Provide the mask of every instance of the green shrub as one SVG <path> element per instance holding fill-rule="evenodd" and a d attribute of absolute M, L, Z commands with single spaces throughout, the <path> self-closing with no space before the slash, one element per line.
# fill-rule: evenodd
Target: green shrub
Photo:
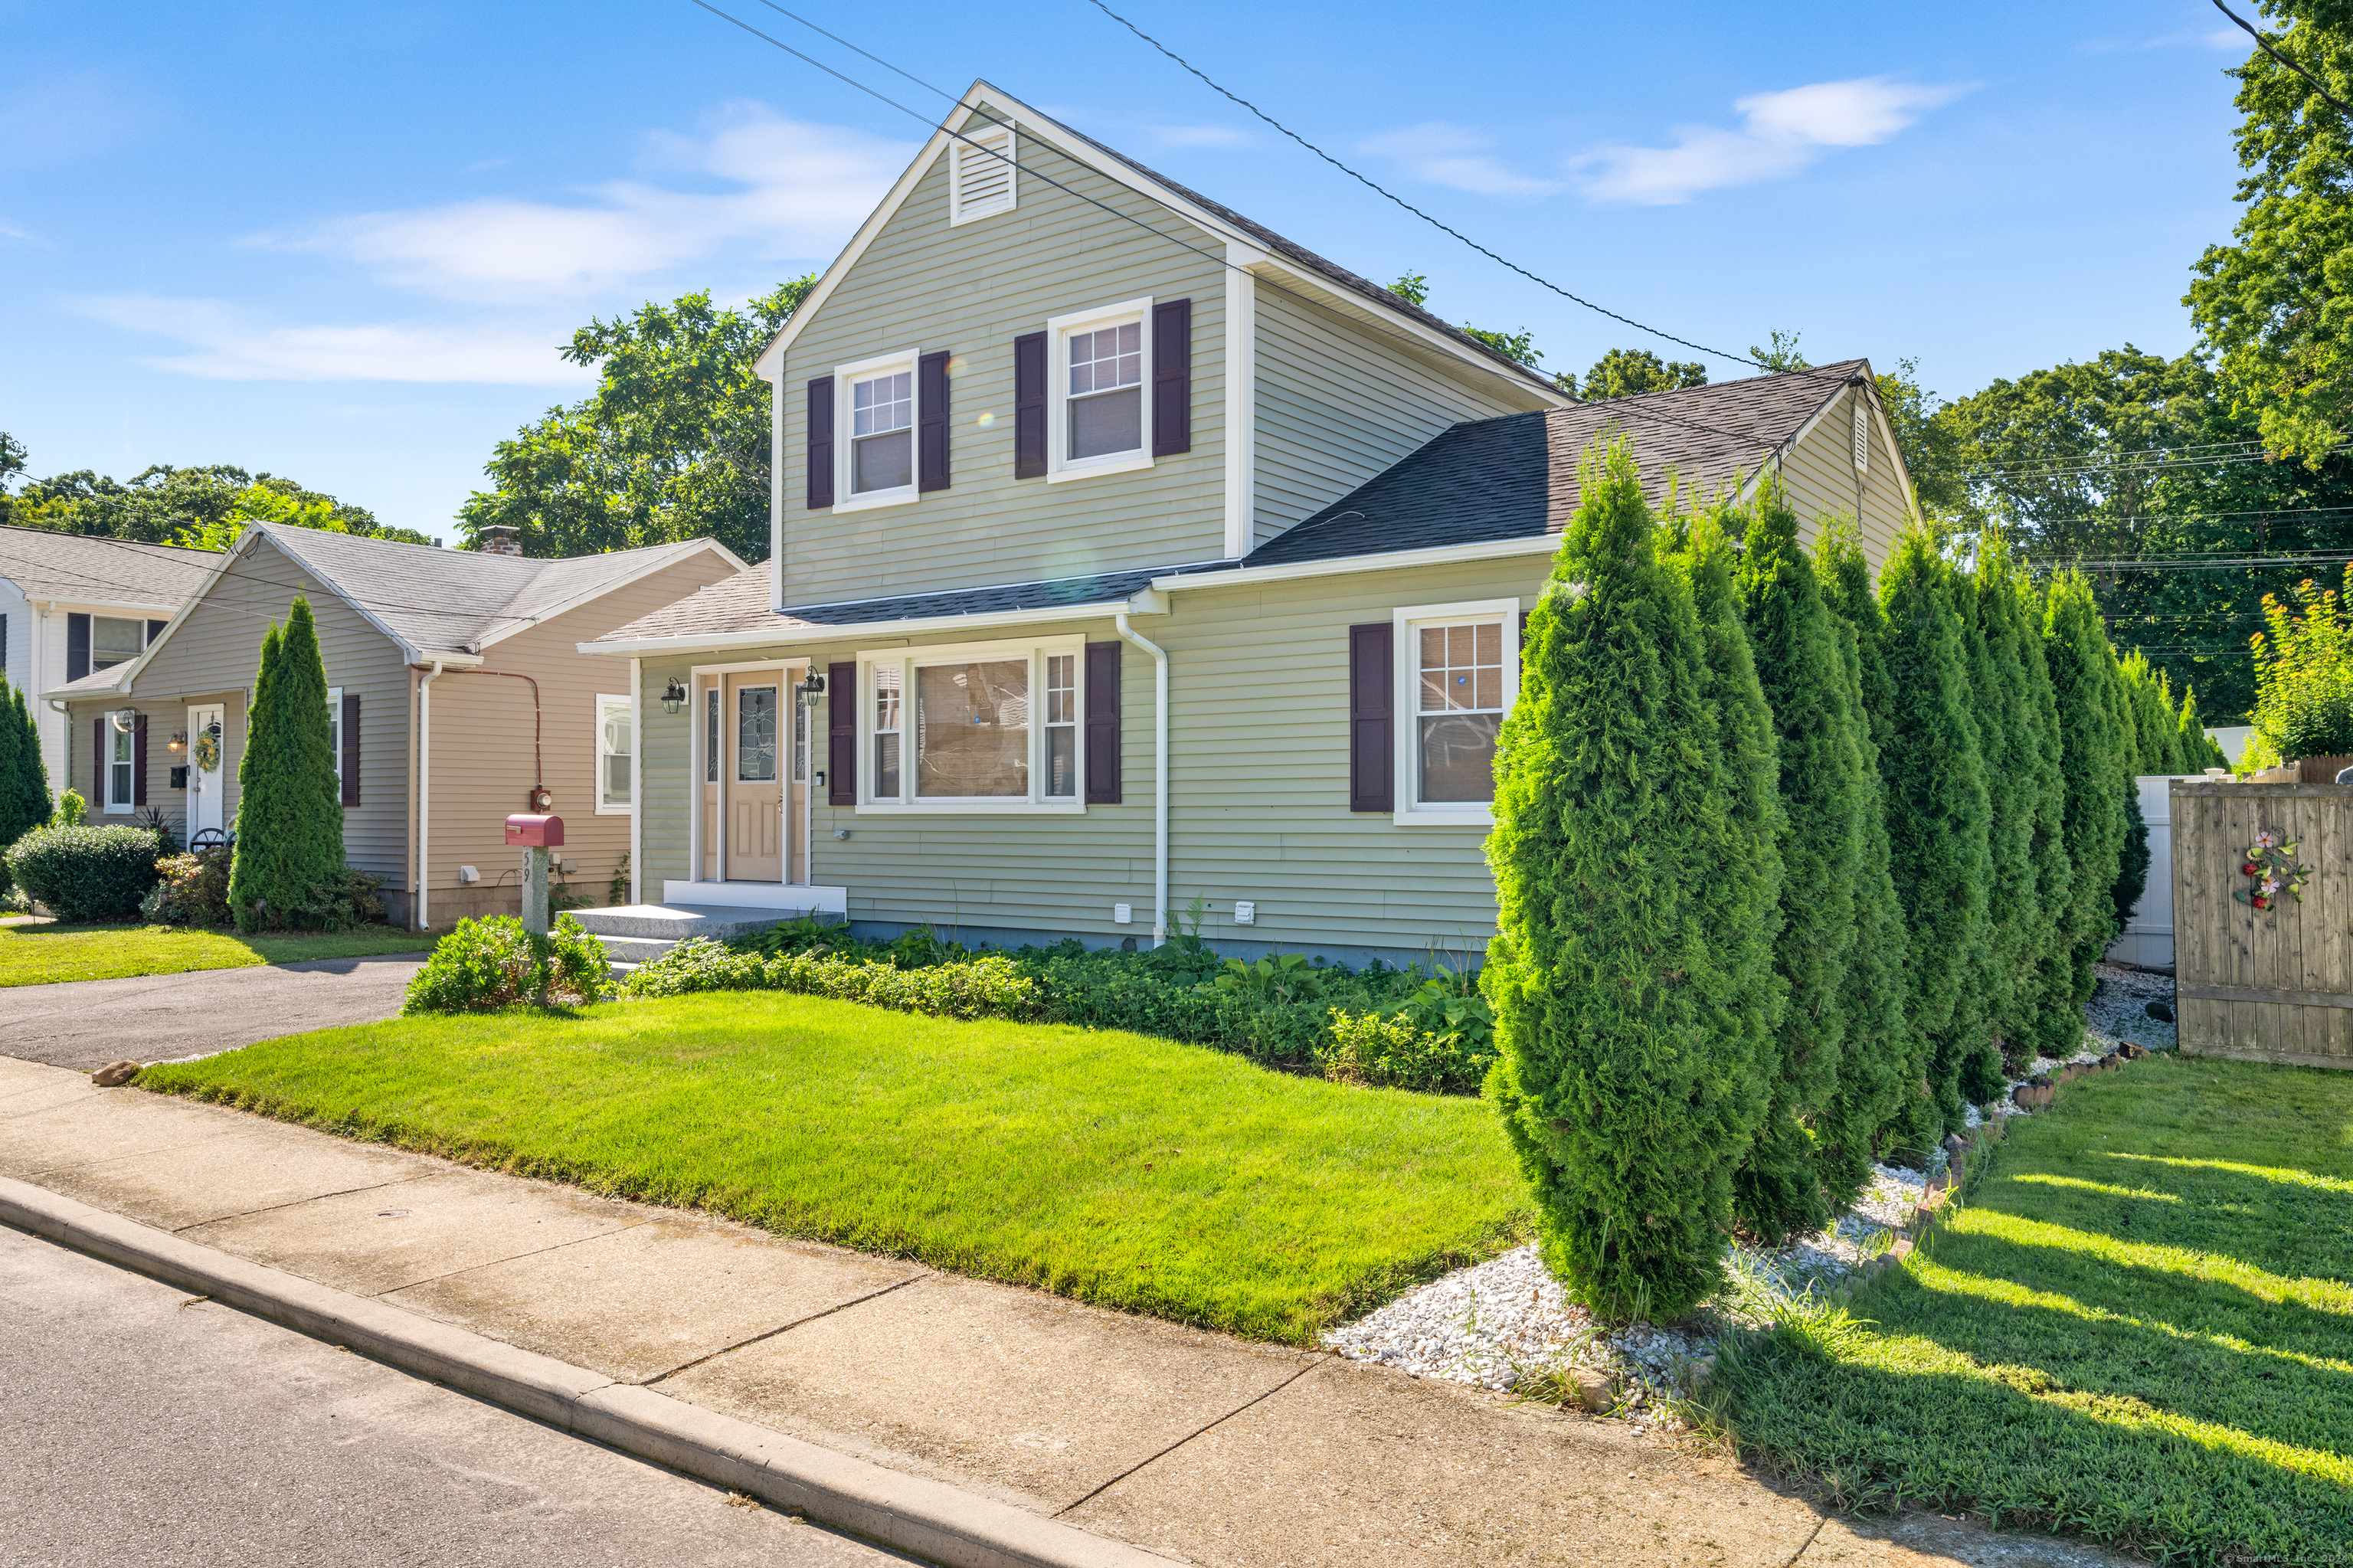
<path fill-rule="evenodd" d="M 1475 1088 L 1493 1062 L 1493 1051 L 1468 1046 L 1461 1035 L 1435 1033 L 1420 1028 L 1409 1012 L 1351 1014 L 1342 1008 L 1330 1009 L 1328 1035 L 1315 1049 L 1325 1077 L 1337 1082 L 1430 1092 L 1461 1092 Z"/>
<path fill-rule="evenodd" d="M 152 831 L 124 826 L 39 828 L 25 834 L 5 852 L 14 882 L 66 923 L 124 922 L 138 917 L 142 901 L 157 878 L 158 838 Z"/>
<path fill-rule="evenodd" d="M 1766 884 L 1744 760 L 1725 756 L 1724 715 L 1712 695 L 1724 680 L 1687 581 L 1658 558 L 1658 532 L 1628 440 L 1581 461 L 1581 499 L 1526 632 L 1520 698 L 1504 725 L 1489 855 L 1499 898 L 1499 928 L 1481 989 L 1495 1007 L 1499 1057 L 1487 1080 L 1535 1198 L 1546 1260 L 1598 1313 L 1668 1320 L 1721 1287 L 1723 1242 L 1732 1221 L 1731 1180 L 1764 1109 L 1755 999 L 1740 991 L 1770 965 L 1770 911 L 1756 903 Z"/>
<path fill-rule="evenodd" d="M 517 1005 L 554 1006 L 591 1003 L 610 993 L 609 963 L 602 945 L 568 915 L 559 916 L 549 935 L 532 933 L 513 916 L 463 920 L 436 945 L 431 957 L 408 985 L 402 1011 L 407 1014 L 489 1011 Z"/>
<path fill-rule="evenodd" d="M 230 852 L 225 844 L 195 852 L 170 855 L 157 863 L 158 883 L 141 904 L 142 917 L 154 924 L 217 927 L 231 923 L 227 899 Z"/>
<path fill-rule="evenodd" d="M 287 924 L 300 929 L 343 931 L 384 921 L 385 909 L 379 893 L 385 878 L 346 864 L 332 879 L 307 889 L 287 910 Z"/>
<path fill-rule="evenodd" d="M 343 886 L 343 821 L 327 704 L 327 686 L 311 610 L 306 599 L 296 598 L 283 630 L 273 625 L 264 636 L 251 705 L 248 737 L 238 771 L 239 795 L 230 892 L 231 909 L 241 931 L 298 927 L 314 911 L 324 909 L 332 919 L 343 901 L 322 891 Z"/>
<path fill-rule="evenodd" d="M 4 677 L 0 677 L 0 853 L 48 819 L 51 810 L 46 770 L 33 715 L 22 694 Z M 4 854 L 0 856 L 0 895 L 8 891 L 12 881 Z"/>
<path fill-rule="evenodd" d="M 632 972 L 623 985 L 626 995 L 659 997 L 721 990 L 776 990 L 955 1018 L 1031 1018 L 1037 1015 L 1037 987 L 1010 959 L 999 954 L 956 959 L 923 967 L 902 968 L 891 961 L 826 953 L 787 952 L 769 959 L 736 949 L 710 938 L 691 938 Z"/>
<path fill-rule="evenodd" d="M 55 811 L 49 819 L 49 825 L 64 827 L 79 826 L 85 821 L 87 804 L 85 799 L 75 789 L 69 788 L 58 796 Z"/>
<path fill-rule="evenodd" d="M 2256 732 L 2287 762 L 2308 757 L 2353 754 L 2353 632 L 2341 592 L 2306 581 L 2292 592 L 2288 603 L 2265 594 L 2262 605 L 2266 629 L 2253 639 L 2257 694 L 2252 716 Z M 2353 566 L 2347 567 L 2345 588 L 2353 592 Z"/>

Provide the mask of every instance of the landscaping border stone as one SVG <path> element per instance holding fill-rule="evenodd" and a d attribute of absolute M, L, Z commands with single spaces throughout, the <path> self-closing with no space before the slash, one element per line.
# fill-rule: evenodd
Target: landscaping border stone
<path fill-rule="evenodd" d="M 391 1306 L 238 1258 L 22 1181 L 0 1176 L 0 1223 L 143 1274 L 575 1434 L 861 1537 L 955 1568 L 1167 1568 L 1171 1560 L 943 1482 L 902 1474 Z"/>

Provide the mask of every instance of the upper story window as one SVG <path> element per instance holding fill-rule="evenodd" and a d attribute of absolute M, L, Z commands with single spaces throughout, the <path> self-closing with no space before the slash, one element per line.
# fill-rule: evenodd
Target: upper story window
<path fill-rule="evenodd" d="M 1079 674 L 1082 639 L 1057 638 L 1034 643 L 1003 642 L 862 654 L 864 746 L 871 763 L 865 778 L 861 808 L 996 810 L 1013 809 L 1079 809 L 1084 766 Z"/>
<path fill-rule="evenodd" d="M 840 367 L 835 373 L 836 427 L 844 437 L 835 442 L 835 509 L 845 510 L 912 502 L 918 498 L 915 466 L 917 355 L 913 349 Z"/>
<path fill-rule="evenodd" d="M 93 616 L 91 621 L 91 647 L 90 666 L 93 671 L 112 667 L 137 658 L 144 647 L 146 622 L 142 620 Z"/>
<path fill-rule="evenodd" d="M 952 143 L 949 164 L 951 226 L 1012 210 L 1016 205 L 1018 172 L 1013 162 L 1016 153 L 1015 131 L 1010 124 L 991 123 L 974 115 L 963 126 L 961 138 Z"/>
<path fill-rule="evenodd" d="M 1151 300 L 1145 299 L 1050 321 L 1048 352 L 1052 379 L 1050 481 L 1146 467 L 1153 461 L 1145 414 L 1145 388 L 1153 382 Z"/>
<path fill-rule="evenodd" d="M 1395 612 L 1396 710 L 1406 721 L 1396 726 L 1397 817 L 1399 821 L 1474 823 L 1488 821 L 1494 790 L 1493 768 L 1502 722 L 1516 696 L 1518 682 L 1518 608 L 1515 599 L 1489 602 L 1408 608 Z"/>

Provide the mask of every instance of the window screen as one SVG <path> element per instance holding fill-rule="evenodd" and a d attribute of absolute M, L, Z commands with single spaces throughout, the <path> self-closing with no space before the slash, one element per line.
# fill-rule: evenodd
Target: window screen
<path fill-rule="evenodd" d="M 902 372 L 852 383 L 852 493 L 860 493 L 913 484 L 913 373 Z"/>
<path fill-rule="evenodd" d="M 1445 626 L 1422 626 L 1417 630 L 1418 668 L 1417 696 L 1418 800 L 1427 803 L 1487 802 L 1493 798 L 1493 767 L 1504 702 L 1504 627 L 1499 620 Z"/>
<path fill-rule="evenodd" d="M 1136 322 L 1069 335 L 1069 456 L 1075 460 L 1137 450 L 1142 447 L 1142 323 Z"/>

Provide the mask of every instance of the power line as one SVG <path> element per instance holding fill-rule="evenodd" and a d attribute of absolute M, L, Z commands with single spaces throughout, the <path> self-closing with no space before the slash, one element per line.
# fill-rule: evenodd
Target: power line
<path fill-rule="evenodd" d="M 2353 110 L 2328 91 L 2309 71 L 2280 53 L 2253 26 L 2230 10 L 2221 0 L 2213 0 L 2217 9 L 2253 37 L 2261 48 L 2274 60 L 2305 79 L 2318 94 L 2349 119 L 2353 119 Z"/>

